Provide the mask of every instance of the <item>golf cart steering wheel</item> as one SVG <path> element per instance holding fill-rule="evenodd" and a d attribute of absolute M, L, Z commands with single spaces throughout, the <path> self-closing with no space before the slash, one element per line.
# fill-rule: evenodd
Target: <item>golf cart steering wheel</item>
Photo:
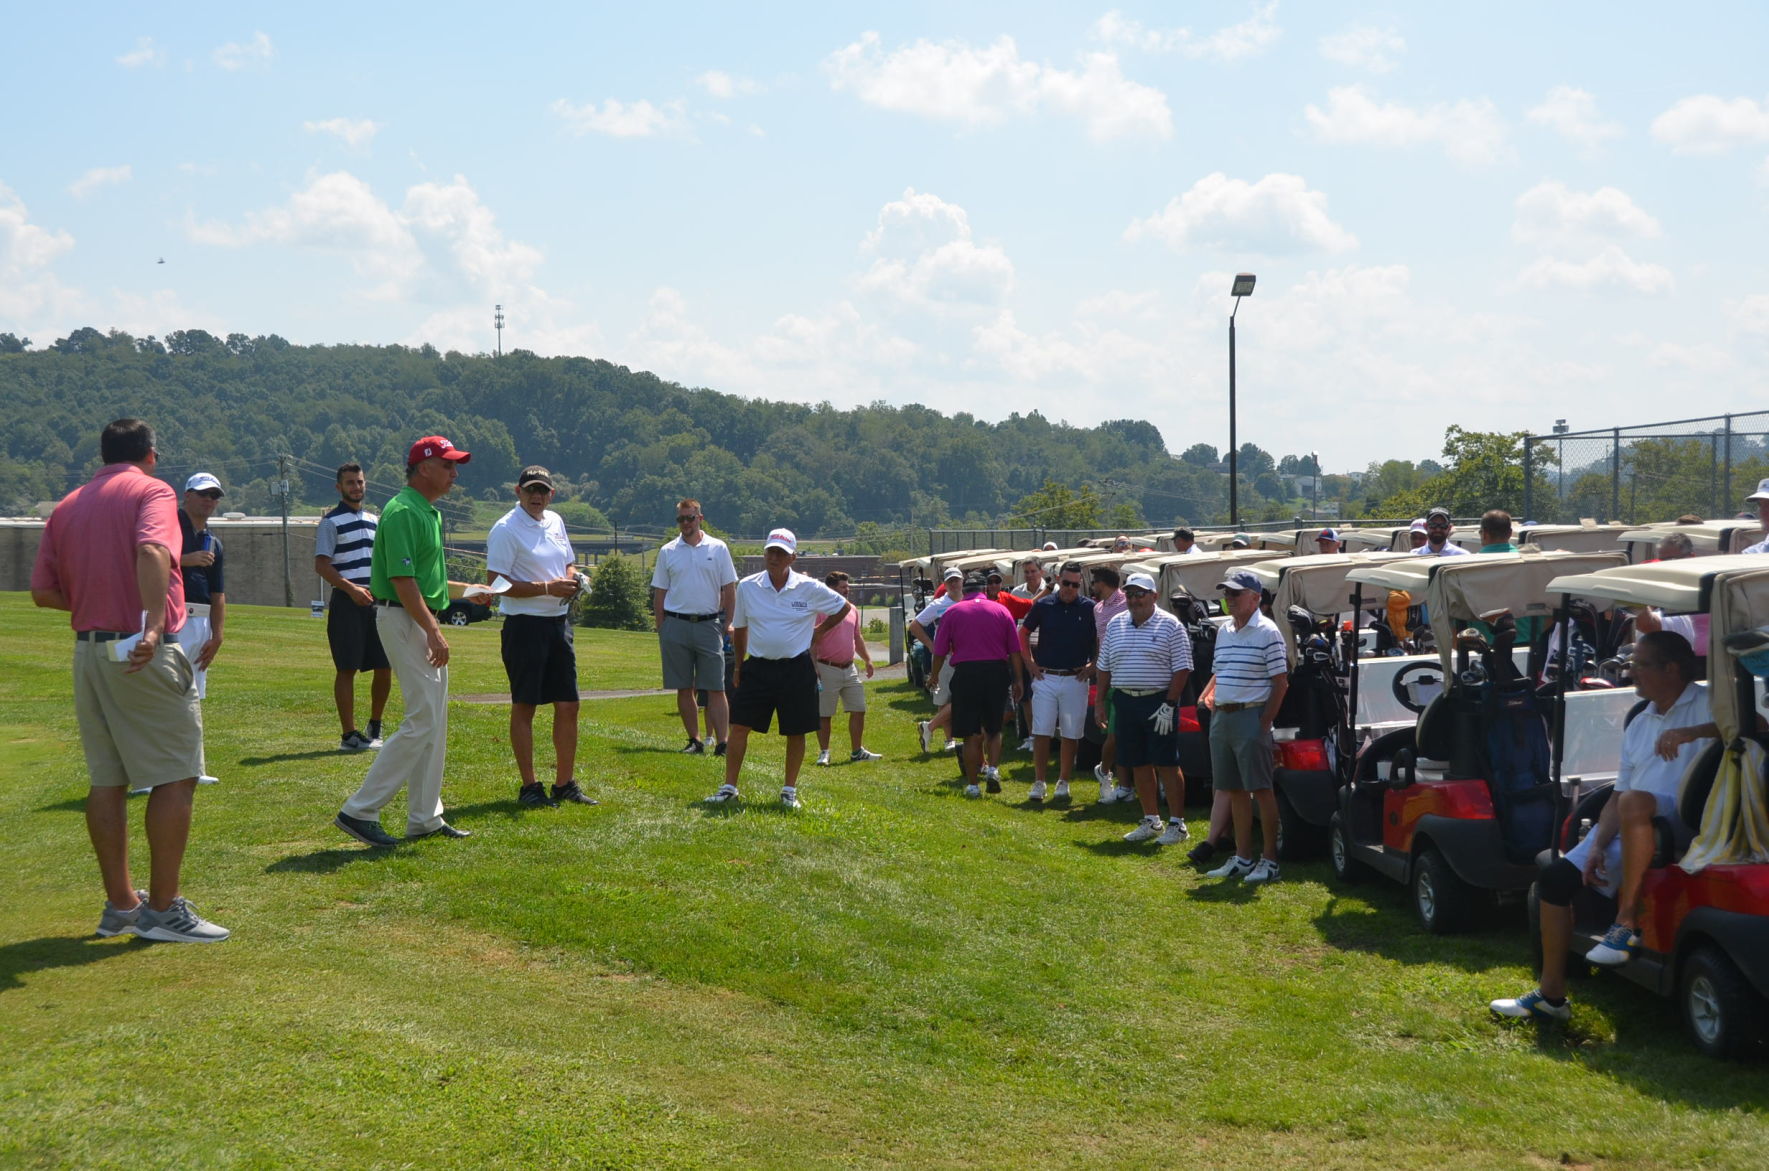
<path fill-rule="evenodd" d="M 1432 675 L 1435 681 L 1442 683 L 1444 676 L 1440 664 L 1433 662 L 1419 662 L 1407 666 L 1396 672 L 1391 681 L 1391 690 L 1395 699 L 1407 710 L 1415 714 L 1422 714 L 1425 709 L 1425 705 L 1414 700 L 1409 689 L 1413 676 Z"/>

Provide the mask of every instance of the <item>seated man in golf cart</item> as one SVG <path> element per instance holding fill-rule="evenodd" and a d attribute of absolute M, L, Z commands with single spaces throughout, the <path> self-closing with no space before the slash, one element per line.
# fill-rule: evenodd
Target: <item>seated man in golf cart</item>
<path fill-rule="evenodd" d="M 1519 997 L 1492 1001 L 1489 1008 L 1498 1015 L 1566 1020 L 1571 1016 L 1565 995 L 1565 974 L 1572 928 L 1572 899 L 1582 884 L 1611 893 L 1620 890 L 1616 923 L 1586 959 L 1609 966 L 1625 963 L 1639 943 L 1637 924 L 1641 886 L 1654 849 L 1652 818 L 1673 815 L 1683 775 L 1699 751 L 1699 741 L 1717 736 L 1694 650 L 1682 635 L 1661 630 L 1641 637 L 1633 661 L 1636 690 L 1647 702 L 1625 731 L 1614 799 L 1606 802 L 1595 826 L 1577 846 L 1544 870 L 1539 880 L 1542 969 L 1539 987 Z"/>

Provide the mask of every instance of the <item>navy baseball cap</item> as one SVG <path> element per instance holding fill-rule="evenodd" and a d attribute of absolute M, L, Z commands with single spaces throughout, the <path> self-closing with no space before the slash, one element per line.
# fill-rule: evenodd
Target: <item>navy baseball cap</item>
<path fill-rule="evenodd" d="M 1220 590 L 1239 590 L 1262 591 L 1263 587 L 1258 576 L 1250 570 L 1244 569 L 1237 569 L 1229 571 L 1216 587 Z"/>

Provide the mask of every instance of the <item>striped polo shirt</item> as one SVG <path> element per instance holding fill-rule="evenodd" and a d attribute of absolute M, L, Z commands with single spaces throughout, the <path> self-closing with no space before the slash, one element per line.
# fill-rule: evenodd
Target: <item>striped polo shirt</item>
<path fill-rule="evenodd" d="M 353 510 L 341 503 L 321 517 L 316 536 L 316 555 L 327 557 L 335 569 L 349 582 L 367 588 L 370 582 L 371 561 L 378 520 L 367 508 Z"/>
<path fill-rule="evenodd" d="M 1107 623 L 1105 640 L 1096 664 L 1099 670 L 1110 672 L 1113 690 L 1168 688 L 1175 672 L 1193 668 L 1190 635 L 1174 615 L 1157 607 L 1139 627 L 1128 611 L 1116 615 Z"/>
<path fill-rule="evenodd" d="M 1261 702 L 1271 697 L 1272 679 L 1288 672 L 1283 638 L 1275 622 L 1257 610 L 1246 625 L 1237 630 L 1232 622 L 1219 627 L 1214 647 L 1213 664 L 1215 683 L 1214 699 L 1219 703 L 1244 703 Z"/>

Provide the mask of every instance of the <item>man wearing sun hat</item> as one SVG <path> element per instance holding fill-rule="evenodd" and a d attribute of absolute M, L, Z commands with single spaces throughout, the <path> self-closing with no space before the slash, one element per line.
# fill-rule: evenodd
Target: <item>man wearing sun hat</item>
<path fill-rule="evenodd" d="M 440 794 L 446 757 L 449 646 L 441 631 L 438 618 L 452 597 L 485 590 L 483 586 L 447 580 L 441 516 L 434 503 L 454 487 L 459 467 L 472 457 L 439 435 L 417 440 L 408 451 L 405 486 L 383 510 L 372 554 L 370 588 L 376 610 L 377 631 L 398 683 L 406 714 L 400 727 L 385 743 L 361 785 L 335 817 L 334 824 L 351 837 L 373 847 L 396 844 L 380 825 L 379 812 L 403 786 L 408 790 L 407 838 L 470 836 L 444 821 Z"/>
<path fill-rule="evenodd" d="M 1765 539 L 1743 549 L 1741 553 L 1769 553 L 1769 477 L 1759 481 L 1756 491 L 1745 499 L 1748 504 L 1755 504 L 1759 518 L 1765 530 Z"/>
<path fill-rule="evenodd" d="M 820 722 L 816 669 L 811 653 L 812 642 L 838 626 L 853 606 L 845 597 L 824 583 L 792 569 L 796 556 L 797 538 L 790 529 L 776 528 L 769 533 L 764 548 L 765 569 L 738 581 L 731 631 L 736 662 L 724 783 L 707 801 L 713 805 L 732 801 L 740 797 L 738 781 L 751 729 L 766 733 L 777 714 L 786 746 L 785 774 L 779 802 L 787 809 L 798 809 L 797 780 L 804 758 L 806 735 L 817 732 Z"/>
<path fill-rule="evenodd" d="M 1234 569 L 1219 582 L 1232 621 L 1219 629 L 1213 655 L 1213 676 L 1200 697 L 1198 706 L 1211 712 L 1210 747 L 1214 788 L 1229 794 L 1235 835 L 1235 855 L 1207 875 L 1211 877 L 1238 878 L 1251 885 L 1279 879 L 1276 845 L 1278 812 L 1273 785 L 1274 747 L 1271 728 L 1288 686 L 1287 661 L 1283 637 L 1275 624 L 1261 612 L 1262 584 L 1250 569 Z M 1253 800 L 1259 800 L 1264 850 L 1256 865 L 1252 857 Z"/>

